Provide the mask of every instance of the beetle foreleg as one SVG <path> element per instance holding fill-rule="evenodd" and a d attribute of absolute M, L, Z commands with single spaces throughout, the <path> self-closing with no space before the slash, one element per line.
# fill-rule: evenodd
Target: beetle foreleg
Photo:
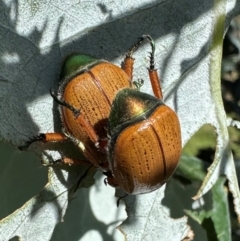
<path fill-rule="evenodd" d="M 140 37 L 138 42 L 132 46 L 128 52 L 127 53 L 125 58 L 124 63 L 123 69 L 129 77 L 130 79 L 131 80 L 132 80 L 133 70 L 133 68 L 134 60 L 132 56 L 135 51 L 137 50 L 140 45 L 144 40 L 144 37 Z"/>
<path fill-rule="evenodd" d="M 143 35 L 149 42 L 151 46 L 150 59 L 150 65 L 148 69 L 149 73 L 149 76 L 152 88 L 154 94 L 157 98 L 162 100 L 163 98 L 162 91 L 160 83 L 160 80 L 158 76 L 157 70 L 155 68 L 154 53 L 155 55 L 155 44 L 153 39 L 148 35 Z"/>
<path fill-rule="evenodd" d="M 158 76 L 157 72 L 155 68 L 154 56 L 155 52 L 155 44 L 153 39 L 148 35 L 144 35 L 138 39 L 140 40 L 135 44 L 130 49 L 127 53 L 125 58 L 124 63 L 123 69 L 129 77 L 131 81 L 132 80 L 133 72 L 133 68 L 134 60 L 132 56 L 135 51 L 137 50 L 140 45 L 145 39 L 149 42 L 151 46 L 150 59 L 150 65 L 148 69 L 151 83 L 154 94 L 157 98 L 162 99 L 162 92 L 160 84 L 160 80 Z M 138 88 L 140 86 L 135 85 L 138 90 Z"/>
<path fill-rule="evenodd" d="M 144 41 L 145 35 L 143 35 L 143 36 L 139 38 L 138 42 L 133 45 L 127 53 L 126 56 L 126 58 L 132 58 L 133 53 L 137 50 L 143 41 Z"/>

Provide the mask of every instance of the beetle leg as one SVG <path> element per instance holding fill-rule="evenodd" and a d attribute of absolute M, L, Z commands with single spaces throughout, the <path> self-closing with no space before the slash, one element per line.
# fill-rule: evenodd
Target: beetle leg
<path fill-rule="evenodd" d="M 148 35 L 143 35 L 143 36 L 139 38 L 138 42 L 133 45 L 129 50 L 126 55 L 124 62 L 123 70 L 125 71 L 132 81 L 133 66 L 134 62 L 133 56 L 132 58 L 134 52 L 136 52 L 139 47 L 144 40 L 147 39 L 150 43 L 152 47 L 153 49 L 154 47 L 153 54 L 155 50 L 155 45 L 153 39 Z M 154 65 L 153 66 L 152 68 L 154 69 Z M 152 63 L 154 64 L 154 62 Z"/>
<path fill-rule="evenodd" d="M 127 196 L 129 195 L 127 194 L 126 194 L 123 196 L 118 198 L 117 201 L 117 207 L 119 207 L 120 200 L 126 197 Z"/>
<path fill-rule="evenodd" d="M 71 105 L 65 101 L 60 100 L 52 91 L 50 88 L 50 94 L 53 98 L 55 102 L 67 108 L 72 111 L 74 116 L 81 126 L 83 126 L 86 131 L 87 132 L 90 139 L 93 143 L 97 146 L 99 142 L 99 137 L 93 127 L 84 117 L 80 112 L 80 110 L 76 109 Z"/>
<path fill-rule="evenodd" d="M 160 83 L 160 80 L 158 76 L 157 70 L 155 68 L 154 58 L 155 50 L 155 44 L 153 39 L 148 35 L 144 35 L 144 36 L 149 42 L 151 46 L 152 51 L 150 53 L 150 65 L 148 69 L 152 88 L 154 94 L 157 98 L 162 100 L 163 98 L 162 91 Z"/>
<path fill-rule="evenodd" d="M 123 69 L 126 73 L 130 79 L 130 81 L 132 81 L 133 73 L 133 69 L 134 59 L 131 57 L 126 56 L 125 60 L 124 61 Z"/>
<path fill-rule="evenodd" d="M 67 157 L 63 157 L 63 158 L 56 160 L 51 161 L 48 165 L 48 163 L 42 163 L 43 166 L 54 166 L 58 164 L 60 165 L 65 164 L 70 166 L 75 165 L 90 165 L 91 163 L 89 161 L 85 160 L 80 160 L 74 159 Z"/>
<path fill-rule="evenodd" d="M 136 52 L 136 51 L 139 47 L 146 37 L 146 35 L 144 35 L 138 39 L 138 42 L 133 45 L 129 50 L 126 55 L 126 57 L 132 58 L 133 53 Z"/>
<path fill-rule="evenodd" d="M 73 191 L 75 193 L 79 187 L 81 182 L 85 179 L 83 178 L 86 178 L 89 173 L 93 171 L 96 167 L 92 165 L 90 165 L 90 166 L 84 173 L 80 178 L 77 183 Z"/>
<path fill-rule="evenodd" d="M 39 135 L 29 139 L 30 140 L 26 141 L 24 145 L 18 147 L 21 151 L 25 150 L 33 143 L 37 141 L 44 142 L 42 143 L 53 142 L 58 142 L 67 140 L 67 137 L 64 135 L 60 133 L 44 133 L 46 134 L 41 133 Z"/>
<path fill-rule="evenodd" d="M 113 187 L 117 187 L 119 186 L 112 174 L 111 171 L 107 171 L 102 173 L 107 176 L 104 180 L 104 184 L 107 186 L 108 184 Z M 120 200 L 126 197 L 127 196 L 129 195 L 127 194 L 123 196 L 118 198 L 117 201 L 117 208 L 119 205 Z"/>
<path fill-rule="evenodd" d="M 131 81 L 132 80 L 133 70 L 133 68 L 134 60 L 132 56 L 135 51 L 137 50 L 140 45 L 144 40 L 144 37 L 141 37 L 137 43 L 133 45 L 127 53 L 124 61 L 123 69 L 129 77 Z"/>
<path fill-rule="evenodd" d="M 145 39 L 149 42 L 151 46 L 150 59 L 150 65 L 148 69 L 152 88 L 153 92 L 156 98 L 163 99 L 161 86 L 160 84 L 160 80 L 158 76 L 157 70 L 155 68 L 154 58 L 155 50 L 155 44 L 153 39 L 148 35 L 143 35 L 136 44 L 135 43 L 131 49 L 130 49 L 126 55 L 124 62 L 123 70 L 126 72 L 130 79 L 131 80 L 132 80 L 134 60 L 132 56 L 135 51 L 137 50 L 140 45 L 144 40 Z"/>
<path fill-rule="evenodd" d="M 18 146 L 18 149 L 22 151 L 27 149 L 31 144 L 37 141 L 42 141 L 43 137 L 42 139 L 42 134 L 40 134 L 40 135 L 32 137 L 33 138 L 29 138 L 29 140 L 25 142 L 25 144 L 21 146 Z"/>

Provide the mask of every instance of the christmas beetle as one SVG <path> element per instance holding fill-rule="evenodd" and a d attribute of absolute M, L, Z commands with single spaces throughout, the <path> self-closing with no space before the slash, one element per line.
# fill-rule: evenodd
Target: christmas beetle
<path fill-rule="evenodd" d="M 64 141 L 68 139 L 72 140 L 81 150 L 86 158 L 93 164 L 102 170 L 108 170 L 108 162 L 105 147 L 107 140 L 106 126 L 111 107 L 112 102 L 117 92 L 123 88 L 132 88 L 132 75 L 133 63 L 132 54 L 144 39 L 140 39 L 138 43 L 128 52 L 123 69 L 115 65 L 104 60 L 99 60 L 83 54 L 73 54 L 67 57 L 62 67 L 60 83 L 57 96 L 50 91 L 51 96 L 58 103 L 63 126 L 63 133 L 45 133 L 32 138 L 19 148 L 21 150 L 27 149 L 29 145 L 36 141 L 49 142 L 55 142 Z M 72 160 L 63 156 L 62 162 L 70 164 L 74 164 L 80 160 Z"/>
<path fill-rule="evenodd" d="M 75 54 L 67 58 L 63 66 L 61 75 L 62 79 L 57 96 L 50 91 L 54 100 L 59 104 L 63 127 L 63 133 L 50 133 L 42 134 L 27 141 L 25 145 L 20 147 L 21 150 L 25 149 L 32 143 L 36 141 L 48 142 L 53 141 L 63 141 L 69 138 L 78 145 L 87 159 L 107 176 L 106 180 L 111 186 L 120 187 L 127 193 L 133 195 L 151 192 L 162 186 L 171 176 L 176 168 L 181 154 L 181 134 L 179 120 L 174 111 L 163 103 L 160 82 L 157 72 L 154 67 L 154 57 L 155 47 L 153 39 L 148 35 L 143 35 L 139 40 L 127 53 L 122 69 L 113 64 L 84 55 Z M 151 45 L 149 75 L 154 96 L 139 91 L 136 84 L 132 83 L 132 76 L 134 60 L 132 56 L 144 39 L 148 40 Z M 73 164 L 78 161 L 63 157 L 61 162 Z"/>
<path fill-rule="evenodd" d="M 148 94 L 131 89 L 123 89 L 117 93 L 116 97 L 113 102 L 109 118 L 109 123 L 108 134 L 110 138 L 109 145 L 108 159 L 110 163 L 111 173 L 115 179 L 115 183 L 118 183 L 127 194 L 139 194 L 153 191 L 162 186 L 170 177 L 177 166 L 181 151 L 181 139 L 179 122 L 177 116 L 174 111 L 167 106 L 160 100 Z"/>
<path fill-rule="evenodd" d="M 146 36 L 152 47 L 152 51 L 150 54 L 150 63 L 149 74 L 153 90 L 155 97 L 139 91 L 135 89 L 126 88 L 118 92 L 113 102 L 108 121 L 108 152 L 109 168 L 114 179 L 109 179 L 114 185 L 118 184 L 125 192 L 132 195 L 146 193 L 156 190 L 160 187 L 170 178 L 177 166 L 181 153 L 181 134 L 179 121 L 175 112 L 163 103 L 162 98 L 162 93 L 160 85 L 160 81 L 154 68 L 154 56 L 155 46 L 151 36 Z"/>

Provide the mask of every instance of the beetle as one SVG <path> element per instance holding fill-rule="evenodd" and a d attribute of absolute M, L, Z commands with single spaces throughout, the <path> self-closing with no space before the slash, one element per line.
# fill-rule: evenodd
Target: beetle
<path fill-rule="evenodd" d="M 63 133 L 51 133 L 41 134 L 28 141 L 19 149 L 24 150 L 32 143 L 38 140 L 42 142 L 72 140 L 82 151 L 84 155 L 92 164 L 100 169 L 107 177 L 107 182 L 114 187 L 120 187 L 127 193 L 132 195 L 146 193 L 153 191 L 160 187 L 170 178 L 178 164 L 181 153 L 181 134 L 179 121 L 175 112 L 162 101 L 162 93 L 159 79 L 154 64 L 155 43 L 149 35 L 143 35 L 139 40 L 127 53 L 122 69 L 115 65 L 103 60 L 98 60 L 87 55 L 75 54 L 68 57 L 63 65 L 61 74 L 62 78 L 57 95 L 50 91 L 51 96 L 59 104 L 63 128 Z M 146 38 L 151 46 L 149 76 L 154 96 L 139 91 L 137 84 L 133 84 L 132 77 L 134 60 L 132 55 Z M 62 162 L 73 164 L 77 161 L 63 157 Z"/>
<path fill-rule="evenodd" d="M 150 60 L 149 75 L 155 97 L 139 91 L 135 89 L 126 88 L 118 92 L 113 102 L 109 117 L 108 126 L 108 152 L 109 168 L 114 180 L 110 179 L 113 183 L 119 185 L 127 193 L 132 195 L 146 193 L 156 190 L 160 187 L 170 178 L 177 166 L 181 153 L 181 137 L 180 124 L 177 115 L 170 107 L 166 106 L 162 100 L 162 93 L 160 83 L 154 65 L 154 56 L 155 46 L 151 36 L 146 36 L 152 47 L 152 51 L 150 54 Z"/>
<path fill-rule="evenodd" d="M 181 139 L 179 122 L 177 116 L 174 111 L 167 106 L 160 100 L 148 94 L 131 89 L 123 89 L 117 93 L 113 103 L 109 118 L 109 146 L 108 159 L 110 163 L 110 169 L 116 183 L 118 183 L 125 192 L 132 195 L 145 193 L 153 191 L 162 186 L 170 177 L 174 171 L 178 163 L 181 152 Z"/>
<path fill-rule="evenodd" d="M 54 100 L 59 104 L 59 108 L 62 121 L 63 133 L 43 133 L 28 140 L 24 145 L 19 147 L 20 150 L 24 150 L 35 141 L 50 142 L 57 142 L 64 141 L 68 139 L 72 140 L 81 150 L 86 158 L 88 160 L 103 171 L 108 170 L 108 164 L 106 152 L 104 149 L 107 137 L 106 126 L 113 99 L 118 91 L 123 88 L 133 88 L 132 77 L 133 65 L 134 61 L 132 56 L 144 39 L 143 36 L 128 52 L 125 59 L 123 69 L 117 66 L 104 60 L 100 60 L 83 54 L 70 54 L 65 60 L 62 67 L 60 84 L 57 97 L 50 89 L 50 93 Z M 77 160 L 73 160 L 63 157 L 63 163 L 75 164 Z M 100 149 L 104 151 L 99 151 Z"/>

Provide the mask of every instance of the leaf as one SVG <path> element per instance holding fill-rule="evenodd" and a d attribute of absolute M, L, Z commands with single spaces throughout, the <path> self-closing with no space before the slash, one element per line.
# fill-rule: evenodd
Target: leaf
<path fill-rule="evenodd" d="M 17 210 L 6 218 L 1 220 L 0 224 L 1 236 L 1 240 L 8 240 L 12 238 L 16 235 L 20 237 L 24 240 L 32 240 L 33 238 L 36 240 L 49 240 L 53 231 L 54 227 L 53 223 L 59 222 L 59 213 L 61 217 L 65 212 L 68 204 L 67 199 L 68 193 L 65 189 L 58 190 L 53 186 L 57 184 L 56 179 L 54 185 L 49 184 L 45 188 L 39 195 L 33 198 L 23 205 L 24 206 Z M 44 219 L 44 222 L 39 221 Z M 58 184 L 58 189 L 60 186 Z"/>
<path fill-rule="evenodd" d="M 231 231 L 230 214 L 228 206 L 229 205 L 228 201 L 227 188 L 223 185 L 227 182 L 225 177 L 219 177 L 219 179 L 208 193 L 209 198 L 206 195 L 198 200 L 194 201 L 191 205 L 187 206 L 186 203 L 183 208 L 186 214 L 198 223 L 202 225 L 205 230 L 207 236 L 207 240 L 231 240 Z M 191 184 L 185 185 L 185 195 L 191 195 L 191 189 L 195 189 L 199 187 L 199 182 L 203 180 L 206 173 L 208 164 L 196 158 L 189 157 L 187 156 L 183 156 L 178 169 L 177 174 L 191 181 Z M 202 236 L 194 227 L 193 230 L 195 234 L 194 240 L 203 240 Z M 180 199 L 183 198 L 179 195 L 175 195 Z"/>
<path fill-rule="evenodd" d="M 175 220 L 169 217 L 169 212 L 161 203 L 164 193 L 165 186 L 160 189 L 148 195 L 142 195 L 141 198 L 132 198 L 130 199 L 126 198 L 126 201 L 128 217 L 118 228 L 125 235 L 127 240 L 182 240 L 187 236 L 190 231 L 190 227 L 186 226 L 187 218 L 185 217 Z M 171 232 L 169 232 L 169 228 L 171 228 Z M 141 209 L 138 207 L 142 207 Z"/>
<path fill-rule="evenodd" d="M 48 176 L 49 182 L 41 192 L 36 196 L 32 198 L 21 207 L 10 215 L 0 221 L 0 240 L 8 240 L 16 236 L 22 237 L 23 240 L 50 240 L 55 225 L 64 217 L 69 201 L 73 198 L 76 185 L 78 185 L 79 179 L 83 177 L 86 172 L 95 172 L 96 169 L 91 165 L 86 168 L 81 167 L 75 168 L 68 167 L 68 171 L 61 169 L 58 167 L 50 168 Z M 85 180 L 79 184 L 81 187 L 88 186 Z"/>
<path fill-rule="evenodd" d="M 203 124 L 210 123 L 215 127 L 217 134 L 217 151 L 215 155 L 215 161 L 209 169 L 208 175 L 196 197 L 198 198 L 209 190 L 217 180 L 220 174 L 227 174 L 229 185 L 234 197 L 235 212 L 240 216 L 239 191 L 232 156 L 228 146 L 227 122 L 221 99 L 220 84 L 220 70 L 222 39 L 232 17 L 240 12 L 239 1 L 221 0 L 211 1 L 172 1 L 153 1 L 147 0 L 139 2 L 109 1 L 104 2 L 90 1 L 72 1 L 47 2 L 33 1 L 23 1 L 2 3 L 0 10 L 1 21 L 0 32 L 1 37 L 0 52 L 0 110 L 0 133 L 1 139 L 18 146 L 26 140 L 40 132 L 61 131 L 61 124 L 57 108 L 49 94 L 49 87 L 57 88 L 58 76 L 63 58 L 72 52 L 82 52 L 100 58 L 106 59 L 120 65 L 124 55 L 141 34 L 149 34 L 156 40 L 156 66 L 163 81 L 163 92 L 166 103 L 177 111 L 181 122 L 183 145 Z M 39 224 L 48 223 L 48 229 L 40 233 L 39 239 L 43 240 L 51 236 L 57 221 L 60 221 L 67 205 L 69 196 L 62 192 L 58 193 L 54 187 L 54 197 L 66 199 L 61 204 L 61 212 L 56 212 L 56 205 L 45 203 L 54 217 L 49 223 L 47 216 L 40 220 Z M 136 62 L 134 79 L 141 78 L 145 80 L 143 91 L 152 92 L 148 81 L 147 70 L 149 45 L 143 45 L 135 55 Z M 165 190 L 161 189 L 154 193 L 129 198 L 141 204 L 137 206 L 138 217 L 143 213 L 146 218 L 145 208 L 152 206 L 160 200 Z M 46 161 L 57 158 L 66 151 L 65 147 L 36 145 L 29 149 L 40 155 L 44 149 L 43 155 Z M 187 231 L 186 219 L 172 221 L 167 233 L 180 227 L 179 235 L 185 236 Z M 126 235 L 132 235 L 132 230 L 128 232 L 128 225 L 124 224 Z M 148 230 L 144 230 L 148 238 L 152 235 L 150 225 Z M 58 190 L 58 178 L 52 178 L 56 184 L 52 183 Z M 95 200 L 95 205 L 105 204 L 102 200 Z M 20 209 L 23 213 L 28 210 L 28 204 Z M 128 215 L 131 216 L 135 208 L 129 207 Z M 11 235 L 20 235 L 17 230 L 11 230 Z M 148 220 L 152 220 L 154 212 L 150 212 Z M 165 221 L 160 218 L 153 222 L 160 223 Z M 51 153 L 45 149 L 57 149 Z M 9 226 L 4 226 L 4 233 L 9 228 Z M 156 195 L 160 197 L 153 198 Z"/>

